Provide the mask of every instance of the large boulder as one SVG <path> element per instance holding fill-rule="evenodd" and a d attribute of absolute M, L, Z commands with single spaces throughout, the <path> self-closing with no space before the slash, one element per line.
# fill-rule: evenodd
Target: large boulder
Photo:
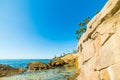
<path fill-rule="evenodd" d="M 0 64 L 0 77 L 9 76 L 17 74 L 20 74 L 24 72 L 24 69 L 20 68 L 12 68 L 11 66 L 7 65 Z"/>
<path fill-rule="evenodd" d="M 49 68 L 47 64 L 40 62 L 31 62 L 27 64 L 27 71 L 35 71 L 47 69 Z"/>

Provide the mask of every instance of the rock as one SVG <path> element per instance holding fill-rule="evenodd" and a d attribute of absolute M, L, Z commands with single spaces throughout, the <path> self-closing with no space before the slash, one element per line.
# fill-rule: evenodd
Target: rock
<path fill-rule="evenodd" d="M 65 65 L 65 64 L 64 60 L 63 60 L 59 58 L 55 59 L 48 63 L 50 65 L 48 66 L 55 67 L 59 67 Z"/>
<path fill-rule="evenodd" d="M 120 71 L 119 66 L 120 68 L 119 62 L 120 64 L 120 0 L 108 0 L 108 1 L 102 10 L 89 22 L 87 26 L 87 30 L 82 36 L 79 41 L 78 46 L 78 56 L 79 54 L 78 63 L 78 68 L 81 69 L 81 72 L 79 76 L 78 75 L 78 80 L 114 80 L 120 80 L 119 73 Z"/>
<path fill-rule="evenodd" d="M 76 53 L 73 53 L 69 54 L 64 55 L 66 56 L 61 57 L 62 61 L 63 59 L 65 63 L 69 63 L 69 61 L 71 61 L 75 59 L 76 59 L 77 55 Z"/>
<path fill-rule="evenodd" d="M 9 76 L 23 73 L 24 71 L 24 69 L 20 68 L 12 68 L 11 66 L 7 65 L 0 64 L 0 77 Z"/>
<path fill-rule="evenodd" d="M 84 61 L 85 61 L 94 56 L 94 48 L 92 40 L 87 40 L 89 41 L 85 42 L 83 46 L 85 48 L 81 51 L 85 54 L 83 54 L 84 56 Z M 89 49 L 88 50 L 88 48 L 89 48 Z"/>
<path fill-rule="evenodd" d="M 71 53 L 67 54 L 63 55 L 65 56 L 53 58 L 53 59 L 48 63 L 49 67 L 53 68 L 51 67 L 65 67 L 63 68 L 68 67 L 73 67 L 78 65 L 77 56 L 77 54 L 75 53 Z"/>
<path fill-rule="evenodd" d="M 100 71 L 100 79 L 103 80 L 110 80 L 110 76 L 108 70 L 109 69 L 104 69 Z"/>
<path fill-rule="evenodd" d="M 40 62 L 31 62 L 27 64 L 27 69 L 28 73 L 30 71 L 35 71 L 47 69 L 49 68 L 47 64 Z"/>
<path fill-rule="evenodd" d="M 110 80 L 120 80 L 120 74 L 119 76 L 120 70 L 120 63 L 116 64 L 115 64 L 108 67 L 108 71 L 110 78 Z"/>
<path fill-rule="evenodd" d="M 63 68 L 67 66 L 68 67 L 73 67 L 73 66 L 78 64 L 77 62 L 76 64 L 76 59 L 77 55 L 75 54 L 66 54 L 65 56 L 59 57 L 54 58 L 47 64 L 40 62 L 31 62 L 27 64 L 27 72 L 31 71 L 35 71 L 47 69 L 59 67 L 63 67 Z"/>
<path fill-rule="evenodd" d="M 0 70 L 9 70 L 13 69 L 11 66 L 7 65 L 0 64 Z"/>
<path fill-rule="evenodd" d="M 81 73 L 81 69 L 80 68 L 76 70 L 76 74 L 79 75 Z"/>

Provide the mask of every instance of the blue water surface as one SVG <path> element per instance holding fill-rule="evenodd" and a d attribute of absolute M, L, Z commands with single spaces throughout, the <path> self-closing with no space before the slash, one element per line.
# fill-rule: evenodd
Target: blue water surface
<path fill-rule="evenodd" d="M 27 64 L 30 62 L 42 62 L 47 64 L 50 60 L 51 59 L 2 59 L 0 60 L 0 64 L 2 64 L 9 65 L 15 68 L 26 68 Z"/>

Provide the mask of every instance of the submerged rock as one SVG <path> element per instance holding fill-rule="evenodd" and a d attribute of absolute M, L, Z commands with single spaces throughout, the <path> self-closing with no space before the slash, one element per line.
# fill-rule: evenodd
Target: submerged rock
<path fill-rule="evenodd" d="M 24 69 L 20 68 L 12 68 L 11 66 L 7 65 L 0 64 L 0 77 L 9 76 L 22 73 L 24 72 Z"/>
<path fill-rule="evenodd" d="M 27 69 L 28 73 L 30 71 L 36 71 L 40 70 L 47 69 L 49 68 L 47 64 L 40 62 L 30 62 L 32 63 L 28 63 L 27 65 Z"/>

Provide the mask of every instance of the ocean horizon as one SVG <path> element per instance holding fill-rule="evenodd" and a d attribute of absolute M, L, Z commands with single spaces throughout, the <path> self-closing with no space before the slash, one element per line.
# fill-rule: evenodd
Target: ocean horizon
<path fill-rule="evenodd" d="M 14 68 L 24 68 L 25 69 L 26 68 L 28 63 L 33 62 L 42 62 L 46 64 L 52 59 L 0 59 L 0 64 L 8 65 Z"/>

